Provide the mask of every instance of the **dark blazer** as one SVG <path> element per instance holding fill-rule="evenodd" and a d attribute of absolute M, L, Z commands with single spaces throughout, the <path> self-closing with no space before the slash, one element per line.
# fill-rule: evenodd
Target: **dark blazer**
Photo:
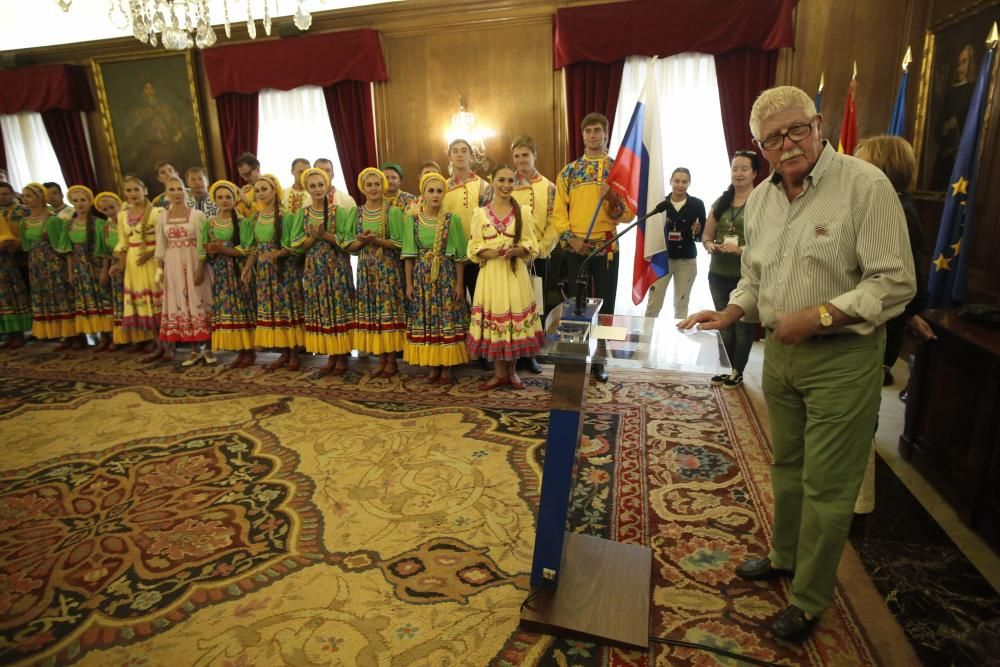
<path fill-rule="evenodd" d="M 670 231 L 681 231 L 681 241 L 667 242 L 668 255 L 669 259 L 689 259 L 696 258 L 697 254 L 696 243 L 701 243 L 701 233 L 706 221 L 706 210 L 703 201 L 695 197 L 688 195 L 685 204 L 678 212 L 670 201 L 665 213 L 667 219 L 665 223 L 664 238 L 668 240 Z M 700 222 L 699 234 L 692 234 L 692 228 L 695 222 Z"/>

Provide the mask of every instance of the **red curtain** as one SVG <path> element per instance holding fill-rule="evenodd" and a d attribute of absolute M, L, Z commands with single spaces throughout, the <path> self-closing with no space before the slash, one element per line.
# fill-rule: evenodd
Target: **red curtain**
<path fill-rule="evenodd" d="M 738 49 L 714 56 L 724 131 L 728 151 L 731 156 L 736 150 L 757 150 L 752 143 L 753 138 L 749 126 L 749 116 L 754 100 L 764 90 L 774 85 L 778 58 L 778 50 L 763 51 L 755 49 Z M 758 171 L 757 183 L 767 177 L 766 169 L 762 168 Z"/>
<path fill-rule="evenodd" d="M 350 194 L 360 203 L 363 199 L 362 195 L 356 184 L 356 175 L 366 167 L 377 166 L 374 123 L 370 83 L 349 80 L 324 88 L 324 94 L 341 164 Z"/>
<path fill-rule="evenodd" d="M 570 64 L 583 61 L 609 63 L 624 59 L 629 55 L 668 56 L 686 52 L 717 54 L 740 48 L 754 48 L 767 51 L 792 46 L 794 39 L 793 10 L 797 0 L 697 0 L 697 11 L 692 11 L 691 0 L 636 0 L 627 2 L 558 9 L 555 16 L 554 53 L 554 69 L 560 69 Z"/>
<path fill-rule="evenodd" d="M 50 109 L 40 112 L 43 122 L 57 158 L 67 186 L 80 184 L 85 185 L 92 189 L 96 187 L 96 179 L 80 112 L 61 109 Z"/>
<path fill-rule="evenodd" d="M 292 39 L 268 40 L 202 50 L 202 57 L 212 96 L 217 97 L 225 93 L 254 93 L 265 88 L 289 90 L 305 85 L 327 87 L 344 80 L 370 81 L 382 81 L 388 78 L 377 30 L 363 29 L 301 36 Z"/>
<path fill-rule="evenodd" d="M 35 111 L 40 112 L 55 108 L 77 111 L 90 111 L 94 109 L 93 98 L 90 90 L 87 67 L 61 64 L 5 69 L 0 69 L 0 114 L 12 114 L 24 111 Z"/>
<path fill-rule="evenodd" d="M 591 62 L 581 62 L 568 65 L 564 68 L 566 84 L 566 100 L 568 128 L 567 161 L 574 161 L 584 154 L 584 149 L 580 124 L 586 114 L 595 111 L 605 114 L 609 121 L 609 135 L 614 122 L 624 65 L 624 59 L 610 64 Z"/>
<path fill-rule="evenodd" d="M 248 94 L 226 93 L 215 97 L 226 162 L 225 167 L 227 178 L 235 183 L 239 184 L 238 172 L 235 163 L 236 157 L 245 152 L 256 154 L 257 148 L 259 119 L 258 92 Z"/>

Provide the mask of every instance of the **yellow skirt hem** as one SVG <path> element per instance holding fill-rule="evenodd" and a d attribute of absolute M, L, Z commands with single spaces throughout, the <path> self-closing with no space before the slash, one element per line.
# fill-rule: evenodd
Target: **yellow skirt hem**
<path fill-rule="evenodd" d="M 113 329 L 113 317 L 109 315 L 105 316 L 76 316 L 75 321 L 75 328 L 77 333 L 88 334 L 94 334 L 111 332 Z"/>
<path fill-rule="evenodd" d="M 124 329 L 115 325 L 112 334 L 112 341 L 116 344 L 121 345 L 145 342 L 156 338 L 153 332 L 148 330 L 130 329 Z"/>
<path fill-rule="evenodd" d="M 312 333 L 305 333 L 305 345 L 306 351 L 313 354 L 332 355 L 349 354 L 354 348 L 353 341 L 353 337 L 350 333 L 329 335 Z"/>
<path fill-rule="evenodd" d="M 212 332 L 211 346 L 213 351 L 241 351 L 254 349 L 254 330 L 245 329 L 236 331 L 228 330 L 217 330 Z"/>
<path fill-rule="evenodd" d="M 406 343 L 404 331 L 393 331 L 375 334 L 363 332 L 361 333 L 355 332 L 354 346 L 360 352 L 379 355 L 392 352 L 398 352 L 403 351 Z"/>
<path fill-rule="evenodd" d="M 35 319 L 32 324 L 32 335 L 38 339 L 51 339 L 69 337 L 77 334 L 74 321 L 69 319 L 50 322 L 41 322 Z"/>
<path fill-rule="evenodd" d="M 403 358 L 406 363 L 416 366 L 455 366 L 463 364 L 469 361 L 469 355 L 465 342 L 442 345 L 426 345 L 414 344 L 407 341 L 404 346 L 404 354 Z"/>
<path fill-rule="evenodd" d="M 302 347 L 305 343 L 305 336 L 303 327 L 295 327 L 278 329 L 276 328 L 267 328 L 257 327 L 254 333 L 254 346 L 260 348 L 281 348 Z"/>

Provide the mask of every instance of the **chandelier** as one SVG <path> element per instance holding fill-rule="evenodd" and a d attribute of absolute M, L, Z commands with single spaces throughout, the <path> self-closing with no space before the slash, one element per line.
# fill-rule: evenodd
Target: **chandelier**
<path fill-rule="evenodd" d="M 209 0 L 109 0 L 108 18 L 113 26 L 122 30 L 131 29 L 133 36 L 141 42 L 154 47 L 161 43 L 166 49 L 183 50 L 194 47 L 201 48 L 211 47 L 218 41 L 209 16 Z M 309 30 L 313 17 L 305 7 L 305 0 L 297 0 L 297 10 L 293 17 L 293 23 L 301 31 Z M 247 17 L 246 26 L 251 40 L 257 37 L 256 21 L 253 10 L 253 0 L 245 0 Z M 270 4 L 277 0 L 264 0 L 261 21 L 266 36 L 271 36 L 272 22 Z M 229 18 L 229 0 L 222 0 L 226 38 L 231 38 L 231 24 Z M 55 0 L 65 13 L 70 10 L 73 0 Z"/>
<path fill-rule="evenodd" d="M 493 132 L 488 128 L 484 128 L 477 124 L 476 116 L 467 110 L 464 97 L 460 95 L 458 109 L 456 113 L 451 116 L 451 123 L 445 133 L 446 142 L 449 144 L 456 139 L 465 139 L 471 147 L 473 168 L 488 172 L 490 165 L 489 159 L 486 154 L 485 139 L 493 136 Z"/>

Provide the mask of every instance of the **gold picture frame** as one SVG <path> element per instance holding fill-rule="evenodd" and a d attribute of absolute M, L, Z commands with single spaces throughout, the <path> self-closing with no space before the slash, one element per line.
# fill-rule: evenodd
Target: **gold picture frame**
<path fill-rule="evenodd" d="M 207 166 L 207 154 L 191 51 L 174 52 L 91 59 L 105 140 L 108 146 L 116 181 L 120 190 L 123 185 L 123 175 L 131 173 L 141 177 L 153 195 L 158 188 L 154 164 L 161 160 L 169 161 L 182 173 L 188 167 Z"/>
<path fill-rule="evenodd" d="M 940 200 L 944 199 L 971 95 L 986 46 L 985 41 L 993 21 L 1000 19 L 1000 0 L 984 0 L 945 18 L 930 27 L 925 36 L 914 128 L 914 149 L 917 161 L 917 181 L 916 194 L 923 199 Z M 980 141 L 987 135 L 989 118 L 987 114 L 980 135 Z M 996 70 L 988 92 L 988 100 L 995 92 Z"/>

